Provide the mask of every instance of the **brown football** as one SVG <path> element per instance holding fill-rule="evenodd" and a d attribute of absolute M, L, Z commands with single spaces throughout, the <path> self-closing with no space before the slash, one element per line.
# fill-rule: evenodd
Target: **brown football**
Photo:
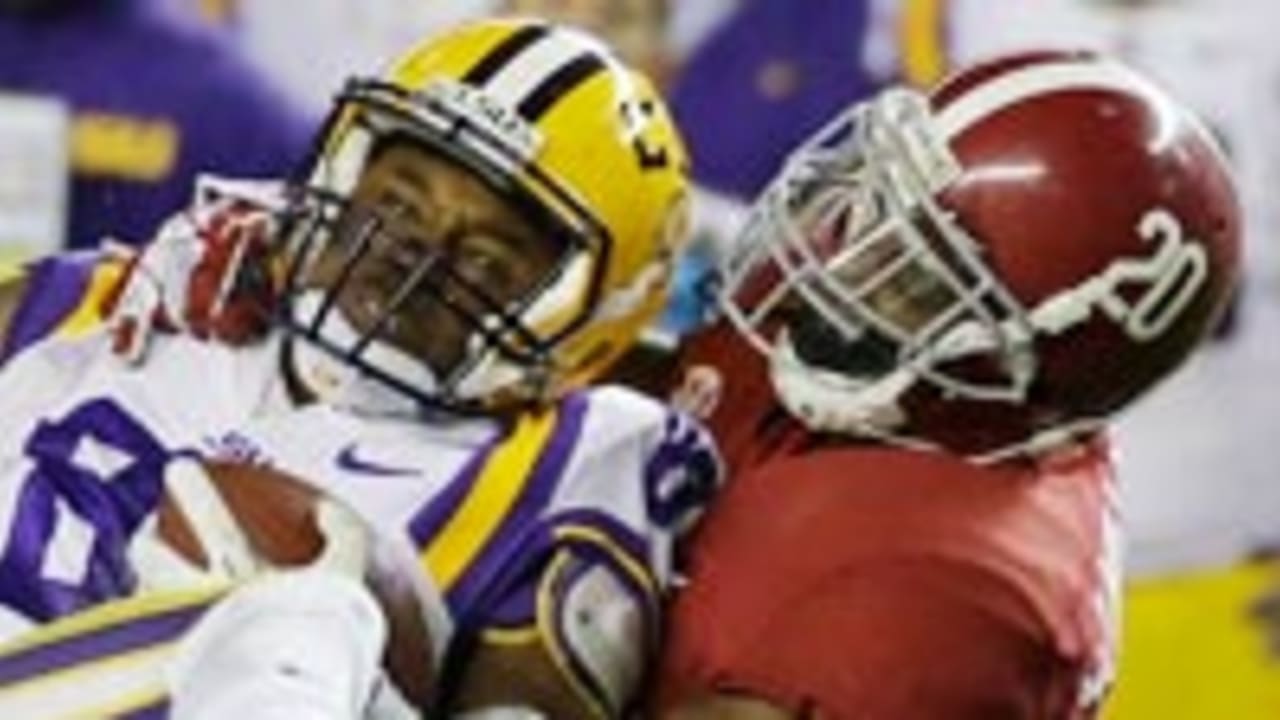
<path fill-rule="evenodd" d="M 276 567 L 304 566 L 319 558 L 325 540 L 316 522 L 316 507 L 323 494 L 312 486 L 284 472 L 260 465 L 206 461 L 202 466 L 258 557 Z M 393 680 L 408 699 L 424 706 L 434 690 L 434 665 L 429 634 L 410 576 L 418 570 L 395 561 L 395 553 L 379 551 L 384 542 L 375 535 L 374 560 L 369 563 L 366 583 L 380 603 L 390 623 L 390 640 L 384 663 Z M 207 558 L 184 515 L 166 493 L 159 510 L 158 531 L 165 542 L 189 560 L 207 568 Z"/>
<path fill-rule="evenodd" d="M 274 566 L 296 566 L 308 564 L 319 556 L 324 541 L 315 519 L 315 508 L 320 492 L 289 475 L 265 466 L 241 463 L 203 462 L 204 469 L 257 555 Z M 161 503 L 158 519 L 160 537 L 190 561 L 207 568 L 207 557 L 197 541 L 186 519 L 166 494 Z"/>

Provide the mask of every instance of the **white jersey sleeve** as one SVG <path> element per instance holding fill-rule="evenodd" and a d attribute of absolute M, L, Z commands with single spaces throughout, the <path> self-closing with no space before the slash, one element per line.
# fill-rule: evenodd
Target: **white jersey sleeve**
<path fill-rule="evenodd" d="M 644 565 L 661 591 L 666 591 L 675 577 L 672 553 L 675 542 L 693 525 L 720 484 L 723 470 L 710 435 L 696 420 L 628 389 L 608 386 L 588 393 L 583 421 L 582 442 L 567 462 L 562 484 L 556 489 L 548 510 L 550 522 L 562 534 L 593 527 L 603 537 L 625 546 L 635 559 Z"/>

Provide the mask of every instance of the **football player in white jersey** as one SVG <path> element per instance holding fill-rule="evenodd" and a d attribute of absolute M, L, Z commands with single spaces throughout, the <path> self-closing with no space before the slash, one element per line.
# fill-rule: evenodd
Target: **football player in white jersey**
<path fill-rule="evenodd" d="M 515 707 L 557 718 L 624 716 L 630 712 L 658 636 L 660 600 L 674 579 L 673 547 L 718 483 L 719 464 L 700 427 L 627 389 L 583 389 L 630 343 L 663 305 L 673 256 L 685 232 L 687 162 L 677 131 L 650 84 L 585 34 L 530 20 L 490 20 L 459 28 L 410 51 L 382 80 L 352 82 L 340 95 L 301 184 L 278 196 L 266 187 L 216 186 L 162 231 L 160 253 L 143 252 L 117 300 L 117 320 L 104 326 L 93 293 L 113 284 L 109 264 L 77 275 L 74 258 L 39 266 L 26 276 L 34 289 L 12 313 L 0 383 L 0 602 L 14 627 L 49 621 L 153 586 L 164 572 L 144 561 L 157 541 L 154 518 L 166 470 L 179 456 L 265 465 L 305 479 L 349 505 L 421 573 L 418 586 L 436 669 L 425 695 L 400 690 L 435 714 Z M 146 327 L 118 320 L 158 319 L 214 336 L 266 321 L 243 296 L 283 288 L 273 327 L 263 341 L 241 349 L 206 343 L 189 333 L 148 340 Z M 280 248 L 279 278 L 201 274 L 210 255 L 266 251 Z M 197 312 L 187 291 L 212 282 L 212 303 Z M 121 346 L 147 354 L 140 370 L 118 360 Z M 155 711 L 164 698 L 134 698 L 135 712 Z M 216 238 L 247 233 L 266 241 L 219 244 Z M 177 285 L 150 284 L 152 273 L 185 279 Z"/>

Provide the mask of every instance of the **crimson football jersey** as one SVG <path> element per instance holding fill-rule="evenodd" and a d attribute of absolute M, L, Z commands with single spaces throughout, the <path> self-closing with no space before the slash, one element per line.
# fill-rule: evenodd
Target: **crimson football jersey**
<path fill-rule="evenodd" d="M 1090 717 L 1111 678 L 1118 577 L 1111 460 L 1102 438 L 1039 461 L 982 466 L 942 453 L 856 445 L 812 437 L 789 420 L 767 410 L 767 394 L 752 394 L 760 376 L 737 364 L 724 389 L 723 405 L 710 420 L 735 470 L 729 485 L 706 517 L 688 557 L 689 584 L 676 599 L 658 697 L 665 708 L 716 690 L 762 698 L 805 717 L 910 720 L 1073 720 Z"/>

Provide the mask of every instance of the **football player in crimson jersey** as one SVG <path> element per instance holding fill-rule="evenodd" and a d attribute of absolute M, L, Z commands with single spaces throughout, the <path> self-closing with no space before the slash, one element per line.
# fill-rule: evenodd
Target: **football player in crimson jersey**
<path fill-rule="evenodd" d="M 1002 58 L 960 71 L 929 93 L 891 90 L 839 117 L 802 147 L 759 201 L 739 247 L 720 267 L 722 322 L 691 342 L 684 399 L 707 410 L 732 478 L 703 523 L 691 551 L 688 584 L 675 600 L 660 679 L 658 715 L 671 720 L 785 718 L 932 720 L 1072 720 L 1095 716 L 1112 676 L 1119 578 L 1113 471 L 1104 432 L 1106 420 L 1150 390 L 1187 358 L 1213 324 L 1238 274 L 1239 219 L 1235 192 L 1223 156 L 1195 117 L 1129 68 L 1088 53 L 1038 53 Z"/>

